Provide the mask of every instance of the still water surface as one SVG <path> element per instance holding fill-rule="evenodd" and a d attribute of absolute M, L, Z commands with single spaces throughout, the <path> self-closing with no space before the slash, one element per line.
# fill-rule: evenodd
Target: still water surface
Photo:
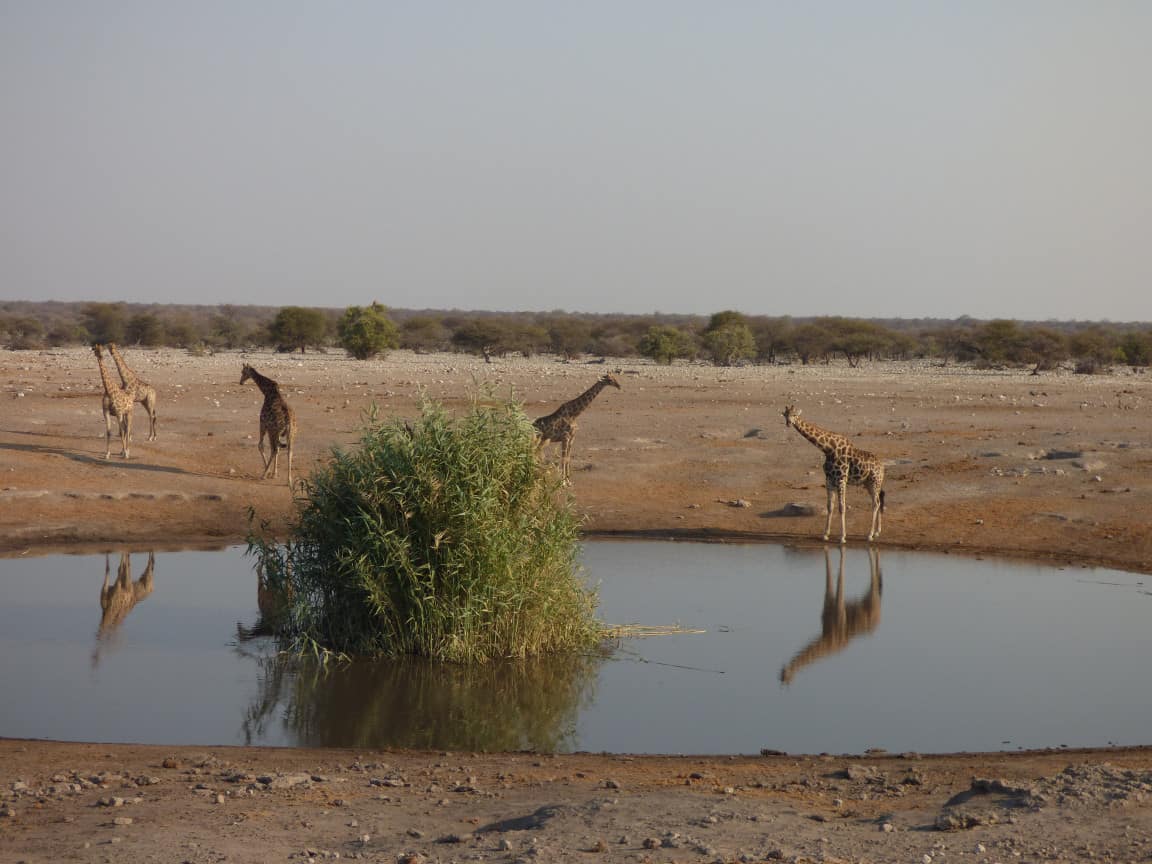
<path fill-rule="evenodd" d="M 1152 743 L 1152 664 L 1148 657 L 1152 594 L 1145 576 L 1108 570 L 1068 569 L 899 552 L 658 542 L 587 542 L 583 554 L 587 579 L 599 585 L 601 619 L 612 624 L 678 625 L 704 631 L 626 640 L 606 655 L 467 668 L 411 661 L 361 662 L 325 670 L 282 663 L 273 640 L 260 634 L 253 565 L 239 550 L 0 559 L 0 736 L 117 742 L 518 749 L 678 753 L 754 753 L 765 747 L 789 752 L 1000 750 L 1025 747 Z"/>

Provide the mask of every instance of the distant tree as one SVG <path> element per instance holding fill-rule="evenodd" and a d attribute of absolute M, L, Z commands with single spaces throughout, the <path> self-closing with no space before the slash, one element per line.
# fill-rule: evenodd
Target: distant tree
<path fill-rule="evenodd" d="M 6 334 L 8 347 L 13 350 L 26 350 L 39 347 L 44 343 L 44 327 L 36 317 L 18 315 L 0 319 L 0 334 Z"/>
<path fill-rule="evenodd" d="M 1015 321 L 999 319 L 980 324 L 973 332 L 971 345 L 978 357 L 986 364 L 991 365 L 1016 362 L 1026 362 L 1027 336 Z"/>
<path fill-rule="evenodd" d="M 1028 362 L 1034 364 L 1033 374 L 1053 369 L 1068 358 L 1068 339 L 1064 334 L 1047 327 L 1036 327 L 1028 330 L 1026 334 L 1024 352 Z"/>
<path fill-rule="evenodd" d="M 125 326 L 125 341 L 129 344 L 136 344 L 152 347 L 164 344 L 167 336 L 165 325 L 158 316 L 150 312 L 143 312 L 132 315 Z"/>
<path fill-rule="evenodd" d="M 439 318 L 428 316 L 415 316 L 403 321 L 400 326 L 399 341 L 400 347 L 420 352 L 443 350 L 451 343 L 451 334 Z"/>
<path fill-rule="evenodd" d="M 504 321 L 493 318 L 478 318 L 465 321 L 453 333 L 452 342 L 459 350 L 483 356 L 486 362 L 490 362 L 493 355 L 506 353 L 510 334 Z"/>
<path fill-rule="evenodd" d="M 1134 367 L 1146 367 L 1152 364 L 1152 331 L 1145 331 L 1141 332 L 1131 331 L 1126 333 L 1120 338 L 1117 350 L 1124 364 Z"/>
<path fill-rule="evenodd" d="M 888 344 L 887 349 L 891 358 L 899 360 L 906 360 L 915 356 L 923 356 L 926 352 L 922 342 L 910 333 L 902 331 L 890 331 L 888 335 Z"/>
<path fill-rule="evenodd" d="M 1091 374 L 1106 368 L 1123 356 L 1112 334 L 1097 326 L 1093 326 L 1080 331 L 1072 335 L 1069 340 L 1069 352 L 1076 361 L 1076 371 Z"/>
<path fill-rule="evenodd" d="M 169 345 L 187 349 L 203 347 L 205 340 L 200 321 L 187 314 L 182 314 L 168 320 L 165 325 L 166 336 L 165 340 Z"/>
<path fill-rule="evenodd" d="M 781 318 L 765 318 L 756 320 L 751 326 L 756 345 L 757 358 L 768 363 L 775 363 L 779 355 L 784 354 L 792 350 L 792 340 L 794 325 L 789 317 Z"/>
<path fill-rule="evenodd" d="M 732 366 L 754 358 L 756 354 L 756 344 L 747 319 L 743 314 L 733 311 L 724 311 L 712 315 L 710 321 L 701 336 L 701 342 L 705 352 L 718 366 Z"/>
<path fill-rule="evenodd" d="M 308 346 L 318 347 L 324 343 L 327 333 L 327 320 L 324 313 L 316 309 L 293 306 L 282 307 L 269 328 L 273 343 L 280 348 L 291 350 L 299 349 L 304 354 Z"/>
<path fill-rule="evenodd" d="M 550 319 L 545 323 L 549 342 L 549 351 L 569 359 L 586 351 L 591 341 L 591 327 L 587 322 L 572 316 L 563 316 Z"/>
<path fill-rule="evenodd" d="M 374 302 L 368 307 L 352 306 L 347 308 L 336 328 L 341 346 L 357 359 L 363 360 L 383 354 L 399 345 L 398 331 L 383 305 Z"/>
<path fill-rule="evenodd" d="M 826 328 L 814 323 L 806 323 L 795 328 L 792 337 L 792 345 L 798 357 L 804 365 L 808 365 L 817 359 L 826 359 L 832 350 L 833 335 Z"/>
<path fill-rule="evenodd" d="M 662 365 L 670 365 L 673 359 L 691 357 L 695 352 L 695 344 L 692 336 L 682 330 L 670 326 L 656 325 L 651 327 L 639 342 L 638 349 L 642 355 L 649 358 Z"/>
<path fill-rule="evenodd" d="M 100 343 L 113 342 L 121 343 L 124 341 L 126 322 L 126 311 L 124 303 L 89 303 L 82 309 L 81 320 L 89 340 Z"/>
<path fill-rule="evenodd" d="M 88 341 L 88 335 L 86 329 L 80 324 L 72 319 L 64 321 L 56 321 L 50 325 L 45 336 L 45 343 L 51 346 L 59 346 L 84 343 Z"/>
<path fill-rule="evenodd" d="M 207 328 L 206 341 L 215 348 L 223 348 L 234 349 L 243 347 L 248 344 L 250 333 L 249 329 L 231 306 L 222 304 L 217 312 L 212 314 L 209 319 Z"/>
<path fill-rule="evenodd" d="M 890 343 L 886 328 L 874 322 L 860 319 L 838 318 L 825 319 L 822 326 L 832 335 L 827 349 L 833 353 L 842 354 L 853 369 L 865 358 L 874 359 L 885 351 Z"/>

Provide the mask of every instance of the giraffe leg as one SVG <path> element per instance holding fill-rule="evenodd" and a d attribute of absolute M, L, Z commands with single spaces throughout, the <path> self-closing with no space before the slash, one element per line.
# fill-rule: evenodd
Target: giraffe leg
<path fill-rule="evenodd" d="M 846 483 L 842 483 L 838 491 L 838 504 L 841 526 L 841 533 L 840 544 L 846 543 Z"/>
<path fill-rule="evenodd" d="M 265 440 L 266 434 L 271 448 L 272 444 L 272 435 L 267 431 L 266 427 L 262 425 L 260 430 L 260 434 L 258 442 L 258 450 L 261 457 L 264 470 L 261 476 L 263 478 L 267 477 L 269 467 L 271 460 L 270 456 L 265 453 Z"/>
<path fill-rule="evenodd" d="M 827 541 L 830 535 L 833 509 L 833 502 L 834 488 L 828 484 L 826 488 L 827 496 L 826 510 L 827 514 L 826 525 L 823 535 L 823 540 Z"/>
<path fill-rule="evenodd" d="M 292 470 L 293 448 L 293 437 L 290 433 L 286 440 L 287 459 L 288 479 L 288 485 L 290 489 L 292 486 Z"/>
<path fill-rule="evenodd" d="M 105 414 L 106 432 L 106 451 L 103 458 L 106 460 L 110 458 L 110 453 L 113 418 L 110 414 Z"/>
<path fill-rule="evenodd" d="M 574 434 L 569 434 L 562 439 L 561 446 L 562 450 L 561 457 L 561 461 L 562 473 L 564 485 L 570 485 L 570 467 L 571 453 L 573 444 Z"/>
<path fill-rule="evenodd" d="M 132 429 L 132 414 L 130 411 L 120 418 L 120 435 L 122 442 L 122 456 L 125 460 L 129 459 L 129 447 L 131 439 Z"/>
<path fill-rule="evenodd" d="M 868 540 L 870 541 L 879 536 L 881 530 L 880 513 L 880 506 L 879 491 L 873 487 L 869 487 L 872 503 L 872 514 L 871 527 L 868 536 Z"/>
<path fill-rule="evenodd" d="M 150 393 L 144 403 L 149 416 L 150 426 L 148 440 L 152 441 L 156 440 L 156 418 L 155 395 Z"/>
<path fill-rule="evenodd" d="M 268 479 L 269 475 L 273 478 L 277 477 L 278 467 L 279 443 L 277 436 L 269 435 L 269 439 L 270 453 L 263 476 Z"/>

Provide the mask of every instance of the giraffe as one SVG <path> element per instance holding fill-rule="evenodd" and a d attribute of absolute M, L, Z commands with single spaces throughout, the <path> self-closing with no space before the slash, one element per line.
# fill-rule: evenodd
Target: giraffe
<path fill-rule="evenodd" d="M 840 543 L 846 542 L 845 514 L 847 485 L 862 485 L 872 499 L 872 517 L 868 540 L 872 540 L 881 534 L 885 495 L 882 489 L 884 478 L 884 462 L 872 453 L 856 448 L 847 438 L 800 419 L 800 410 L 789 404 L 783 412 L 786 425 L 793 428 L 825 453 L 824 470 L 827 494 L 827 520 L 823 538 L 827 542 L 831 530 L 833 497 L 837 496 L 841 527 Z"/>
<path fill-rule="evenodd" d="M 839 571 L 835 590 L 833 586 L 831 557 L 825 546 L 826 581 L 824 602 L 821 617 L 823 633 L 801 650 L 780 670 L 781 683 L 789 684 L 802 668 L 822 658 L 842 651 L 854 637 L 873 632 L 879 624 L 881 607 L 882 577 L 878 547 L 869 547 L 870 585 L 868 592 L 851 602 L 846 602 L 844 594 L 844 548 L 840 548 Z"/>
<path fill-rule="evenodd" d="M 130 553 L 121 551 L 117 579 L 109 586 L 110 563 L 106 552 L 104 579 L 100 594 L 101 619 L 97 634 L 97 643 L 92 656 L 92 667 L 98 666 L 101 644 L 109 642 L 116 634 L 126 617 L 137 604 L 151 594 L 153 589 L 155 560 L 154 552 L 149 551 L 147 567 L 138 581 L 132 582 Z"/>
<path fill-rule="evenodd" d="M 558 442 L 561 446 L 561 463 L 562 473 L 565 484 L 570 483 L 570 463 L 572 446 L 575 435 L 577 418 L 606 386 L 611 386 L 621 389 L 618 380 L 612 375 L 606 373 L 581 395 L 563 404 L 550 414 L 536 419 L 533 424 L 538 435 L 537 444 L 538 453 L 547 442 Z"/>
<path fill-rule="evenodd" d="M 279 449 L 286 446 L 288 463 L 288 486 L 292 486 L 292 459 L 293 445 L 297 430 L 297 423 L 294 413 L 284 398 L 277 382 L 263 375 L 245 362 L 242 369 L 240 384 L 252 379 L 264 395 L 264 401 L 259 418 L 259 436 L 258 448 L 265 466 L 262 479 L 267 479 L 270 471 L 273 478 L 277 477 Z M 266 435 L 271 452 L 266 458 L 263 447 Z"/>
<path fill-rule="evenodd" d="M 132 415 L 134 400 L 131 392 L 116 385 L 103 361 L 102 348 L 101 344 L 93 344 L 93 350 L 96 357 L 104 389 L 101 407 L 106 426 L 106 448 L 105 459 L 110 458 L 110 452 L 113 418 L 116 419 L 122 444 L 122 457 L 127 460 L 129 456 L 129 446 L 131 437 Z"/>
<path fill-rule="evenodd" d="M 123 389 L 131 392 L 135 401 L 143 405 L 149 416 L 150 428 L 147 440 L 152 441 L 156 439 L 156 392 L 153 386 L 137 377 L 124 361 L 115 343 L 108 342 L 107 348 L 114 361 L 123 384 Z"/>

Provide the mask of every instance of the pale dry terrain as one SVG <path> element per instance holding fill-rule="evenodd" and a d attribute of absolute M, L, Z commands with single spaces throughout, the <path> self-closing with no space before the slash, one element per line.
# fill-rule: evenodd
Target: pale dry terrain
<path fill-rule="evenodd" d="M 794 402 L 810 421 L 845 434 L 887 460 L 884 547 L 1034 558 L 1152 572 L 1151 378 L 1124 370 L 1104 377 L 909 365 L 720 368 L 608 359 L 604 364 L 398 353 L 363 364 L 335 355 L 222 354 L 197 358 L 181 352 L 126 350 L 126 358 L 159 392 L 159 439 L 148 443 L 139 407 L 131 460 L 105 459 L 99 380 L 90 350 L 0 353 L 0 549 L 12 556 L 60 549 L 170 548 L 243 542 L 249 507 L 276 523 L 292 510 L 282 459 L 280 481 L 261 481 L 256 441 L 260 393 L 237 383 L 245 360 L 280 383 L 299 417 L 298 475 L 336 446 L 355 442 L 364 411 L 374 403 L 383 415 L 414 416 L 422 395 L 460 407 L 476 395 L 515 396 L 534 417 L 579 394 L 606 370 L 618 370 L 622 390 L 606 389 L 582 416 L 575 446 L 572 491 L 590 533 L 773 540 L 819 540 L 825 499 L 820 453 L 782 422 L 781 410 Z M 899 757 L 660 757 L 443 754 L 138 747 L 0 741 L 0 861 L 260 861 L 361 856 L 365 860 L 685 861 L 840 860 L 890 861 L 1149 860 L 1152 855 L 1152 754 L 1145 750 Z M 851 491 L 850 543 L 866 531 L 866 497 Z"/>

